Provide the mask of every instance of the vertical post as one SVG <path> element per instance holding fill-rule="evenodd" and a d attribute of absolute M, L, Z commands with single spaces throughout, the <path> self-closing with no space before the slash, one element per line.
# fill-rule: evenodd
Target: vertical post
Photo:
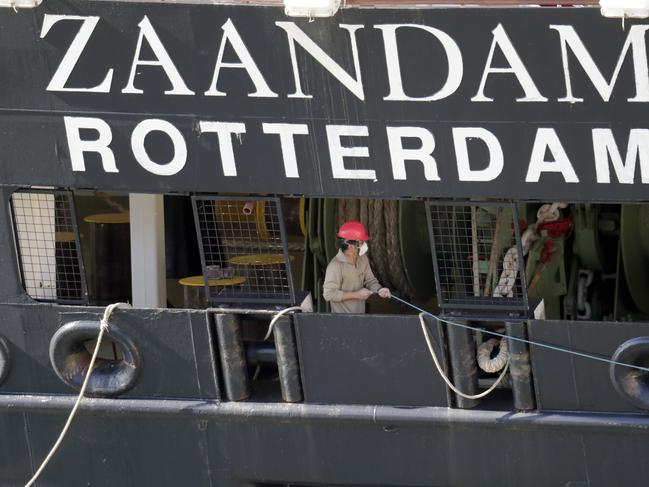
<path fill-rule="evenodd" d="M 43 192 L 18 192 L 13 195 L 14 200 L 14 208 L 20 208 L 20 212 L 15 213 L 15 222 L 19 246 L 24 245 L 24 249 L 20 252 L 24 272 L 23 279 L 27 293 L 39 299 L 57 300 L 56 265 L 55 220 L 55 194 Z M 51 231 L 45 230 L 51 227 Z"/>
<path fill-rule="evenodd" d="M 532 381 L 531 364 L 528 344 L 517 340 L 508 340 L 508 345 L 510 356 L 510 362 L 509 367 L 512 383 L 514 406 L 515 409 L 525 411 L 535 409 L 536 405 Z M 506 328 L 508 336 L 527 339 L 526 325 L 523 321 L 522 323 L 506 323 Z"/>
<path fill-rule="evenodd" d="M 0 275 L 2 275 L 2 279 L 0 279 L 0 301 L 5 302 L 20 296 L 24 296 L 25 291 L 23 287 L 22 276 L 24 272 L 21 260 L 17 252 L 8 252 L 7 249 L 12 249 L 16 247 L 17 228 L 12 207 L 11 195 L 19 187 L 14 187 L 2 185 L 0 188 L 0 246 L 3 256 L 0 260 Z"/>
<path fill-rule="evenodd" d="M 472 260 L 473 282 L 473 286 L 474 296 L 480 296 L 481 285 L 480 284 L 480 267 L 477 222 L 477 206 L 471 206 L 471 220 Z"/>
<path fill-rule="evenodd" d="M 236 401 L 245 399 L 250 396 L 250 391 L 248 382 L 247 363 L 243 343 L 239 316 L 235 314 L 216 314 L 216 327 L 219 351 L 226 394 L 229 400 Z"/>
<path fill-rule="evenodd" d="M 131 266 L 132 280 L 132 299 L 134 307 L 155 308 L 166 307 L 166 279 L 163 195 L 145 194 L 129 194 L 130 214 Z"/>
<path fill-rule="evenodd" d="M 477 394 L 478 390 L 478 376 L 475 346 L 473 334 L 470 330 L 454 326 L 450 326 L 447 330 L 451 368 L 453 377 L 453 384 L 461 391 L 467 394 L 472 395 Z M 469 409 L 478 405 L 480 401 L 472 399 L 467 399 L 455 394 L 457 408 Z"/>
<path fill-rule="evenodd" d="M 287 316 L 282 316 L 276 322 L 273 330 L 273 334 L 276 348 L 278 368 L 282 397 L 285 402 L 301 402 L 303 399 L 296 345 L 291 318 Z"/>

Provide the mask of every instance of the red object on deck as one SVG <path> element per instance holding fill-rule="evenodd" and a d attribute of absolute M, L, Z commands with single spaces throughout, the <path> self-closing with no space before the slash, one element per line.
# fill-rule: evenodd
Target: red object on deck
<path fill-rule="evenodd" d="M 566 218 L 554 221 L 544 222 L 538 225 L 536 229 L 540 232 L 545 230 L 550 238 L 557 238 L 567 234 L 572 229 L 573 221 L 573 217 L 571 216 Z"/>

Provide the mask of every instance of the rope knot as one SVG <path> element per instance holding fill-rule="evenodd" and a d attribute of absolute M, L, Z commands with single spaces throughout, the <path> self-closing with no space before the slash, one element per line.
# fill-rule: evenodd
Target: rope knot
<path fill-rule="evenodd" d="M 119 302 L 111 304 L 106 307 L 103 315 L 100 321 L 100 330 L 104 332 L 108 332 L 109 323 L 109 319 L 113 311 L 118 308 L 131 308 L 131 304 Z"/>

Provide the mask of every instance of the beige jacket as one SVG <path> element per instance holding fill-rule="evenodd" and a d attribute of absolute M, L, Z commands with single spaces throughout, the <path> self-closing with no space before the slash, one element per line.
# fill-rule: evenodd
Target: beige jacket
<path fill-rule="evenodd" d="M 367 255 L 359 256 L 355 265 L 351 264 L 343 253 L 340 249 L 337 254 L 327 266 L 323 289 L 323 298 L 330 303 L 332 312 L 337 313 L 365 313 L 365 300 L 350 300 L 342 301 L 343 292 L 354 292 L 363 288 L 367 288 L 375 292 L 379 290 L 381 286 L 371 270 L 370 264 Z"/>

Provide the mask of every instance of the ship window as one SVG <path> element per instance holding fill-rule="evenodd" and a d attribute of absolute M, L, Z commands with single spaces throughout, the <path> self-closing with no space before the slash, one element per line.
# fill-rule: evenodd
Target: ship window
<path fill-rule="evenodd" d="M 12 193 L 11 206 L 23 284 L 28 294 L 36 300 L 53 302 L 86 304 L 88 300 L 73 199 L 71 192 L 49 189 L 25 189 Z"/>
<path fill-rule="evenodd" d="M 510 311 L 527 309 L 527 295 L 523 267 L 520 263 L 524 263 L 517 209 L 512 203 L 482 203 L 436 201 L 429 204 L 428 215 L 437 283 L 438 302 L 441 308 L 461 310 L 478 309 L 483 310 L 488 309 L 499 310 L 506 317 Z"/>
<path fill-rule="evenodd" d="M 305 245 L 304 199 L 294 198 L 166 195 L 164 200 L 167 292 L 167 304 L 171 307 L 202 308 L 234 303 L 290 305 L 302 301 L 305 293 L 296 291 L 301 276 Z M 131 302 L 131 266 L 129 198 L 127 194 L 31 187 L 14 192 L 10 200 L 18 263 L 24 288 L 29 296 L 39 301 L 66 304 L 88 304 L 102 306 L 116 301 Z M 205 275 L 209 284 L 205 287 Z"/>
<path fill-rule="evenodd" d="M 222 196 L 194 196 L 193 201 L 195 218 L 199 236 L 199 245 L 203 270 L 203 285 L 207 280 L 208 303 L 294 303 L 295 297 L 290 262 L 296 257 L 289 254 L 281 205 L 279 198 L 253 198 Z"/>

